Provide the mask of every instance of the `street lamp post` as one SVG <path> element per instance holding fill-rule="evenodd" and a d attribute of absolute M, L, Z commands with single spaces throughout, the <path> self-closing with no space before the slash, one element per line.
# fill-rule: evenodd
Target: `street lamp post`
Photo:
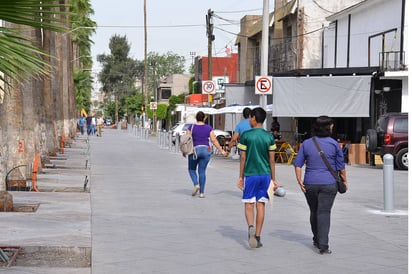
<path fill-rule="evenodd" d="M 157 92 L 158 92 L 157 87 L 157 78 L 156 67 L 156 63 L 154 60 L 151 62 L 152 70 L 153 68 L 154 82 L 154 100 L 156 104 L 156 108 L 154 109 L 153 110 L 153 122 L 154 132 L 156 136 L 157 134 L 157 117 L 156 113 L 157 109 L 157 103 L 158 99 Z"/>
<path fill-rule="evenodd" d="M 194 57 L 196 56 L 196 52 L 191 51 L 190 54 L 190 55 L 192 59 L 192 67 L 194 63 Z"/>

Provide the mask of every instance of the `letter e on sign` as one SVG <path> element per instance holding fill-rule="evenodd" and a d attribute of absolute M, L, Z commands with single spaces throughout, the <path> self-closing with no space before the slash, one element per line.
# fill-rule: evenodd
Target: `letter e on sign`
<path fill-rule="evenodd" d="M 268 94 L 272 94 L 272 79 L 271 77 L 261 76 L 255 76 L 255 94 L 261 94 L 259 95 Z"/>
<path fill-rule="evenodd" d="M 155 102 L 150 102 L 150 109 L 153 110 L 157 110 L 157 103 Z"/>

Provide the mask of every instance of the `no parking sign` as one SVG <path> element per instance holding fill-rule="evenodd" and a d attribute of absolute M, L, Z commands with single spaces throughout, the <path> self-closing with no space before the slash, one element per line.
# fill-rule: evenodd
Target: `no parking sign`
<path fill-rule="evenodd" d="M 202 81 L 202 94 L 215 94 L 215 83 L 211 80 L 205 80 L 207 81 Z"/>
<path fill-rule="evenodd" d="M 268 94 L 272 94 L 272 79 L 271 77 L 263 76 L 255 76 L 255 94 L 265 95 Z"/>

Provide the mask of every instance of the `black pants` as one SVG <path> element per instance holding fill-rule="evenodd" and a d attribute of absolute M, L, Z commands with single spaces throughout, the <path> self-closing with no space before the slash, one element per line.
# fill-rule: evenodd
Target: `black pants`
<path fill-rule="evenodd" d="M 337 192 L 337 188 L 336 184 L 320 185 L 314 185 L 308 184 L 305 185 L 306 191 L 305 196 L 310 209 L 310 220 L 311 228 L 313 235 L 313 240 L 315 244 L 317 244 L 320 249 L 329 249 L 329 239 L 330 221 L 331 211 Z"/>

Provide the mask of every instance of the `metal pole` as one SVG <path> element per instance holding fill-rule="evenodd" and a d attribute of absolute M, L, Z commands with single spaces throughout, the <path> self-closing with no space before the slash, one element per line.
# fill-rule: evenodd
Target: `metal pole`
<path fill-rule="evenodd" d="M 395 210 L 394 209 L 393 203 L 394 189 L 393 181 L 394 175 L 394 167 L 393 163 L 394 157 L 390 154 L 385 154 L 383 158 L 384 161 L 383 170 L 384 200 L 384 211 L 386 212 Z"/>
<path fill-rule="evenodd" d="M 269 1 L 267 0 L 263 0 L 263 5 L 262 26 L 262 34 L 261 55 L 261 76 L 267 76 L 268 74 L 268 57 L 269 35 Z M 260 105 L 262 108 L 266 110 L 267 106 L 267 96 L 264 94 L 260 96 Z M 266 119 L 263 125 L 263 128 L 266 129 Z"/>

